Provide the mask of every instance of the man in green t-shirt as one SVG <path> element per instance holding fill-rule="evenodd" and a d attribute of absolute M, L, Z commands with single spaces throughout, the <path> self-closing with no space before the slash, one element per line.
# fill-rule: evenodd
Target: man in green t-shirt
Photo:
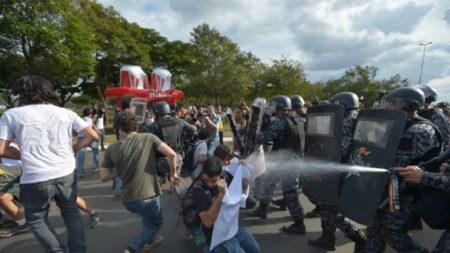
<path fill-rule="evenodd" d="M 162 217 L 159 196 L 162 192 L 160 187 L 156 169 L 156 152 L 158 151 L 167 156 L 170 163 L 170 178 L 176 184 L 180 183 L 180 179 L 176 173 L 176 153 L 156 136 L 149 133 L 137 133 L 138 129 L 138 121 L 134 114 L 130 112 L 124 112 L 119 117 L 118 122 L 119 132 L 121 139 L 115 142 L 107 148 L 100 170 L 100 177 L 102 181 L 112 180 L 115 176 L 119 176 L 123 182 L 122 189 L 122 202 L 126 209 L 142 216 L 144 230 L 128 246 L 124 253 L 131 253 L 138 252 L 143 248 L 148 251 L 165 239 L 161 236 L 156 236 L 162 225 Z"/>

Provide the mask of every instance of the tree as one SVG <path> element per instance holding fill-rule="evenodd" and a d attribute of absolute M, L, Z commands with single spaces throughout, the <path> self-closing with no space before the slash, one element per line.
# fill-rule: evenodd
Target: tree
<path fill-rule="evenodd" d="M 297 94 L 304 96 L 305 91 L 309 88 L 310 84 L 307 82 L 306 77 L 303 66 L 299 62 L 287 59 L 286 57 L 282 57 L 281 59 L 277 60 L 272 60 L 272 64 L 269 66 L 267 66 L 261 76 L 262 85 L 260 88 L 260 95 L 268 98 L 272 97 L 276 95 L 285 95 L 289 96 Z"/>
<path fill-rule="evenodd" d="M 2 4 L 3 10 L 0 25 L 0 45 L 4 48 L 0 52 L 0 60 L 5 61 L 9 57 L 13 55 L 23 59 L 22 69 L 16 71 L 21 75 L 28 74 L 39 74 L 49 79 L 54 83 L 56 92 L 59 97 L 59 102 L 62 106 L 69 100 L 73 94 L 80 91 L 77 81 L 80 77 L 92 75 L 96 61 L 92 56 L 94 51 L 93 34 L 89 26 L 80 18 L 82 10 L 78 1 L 63 0 L 59 1 L 41 1 L 24 0 L 20 1 L 9 1 Z M 13 85 L 8 81 L 7 86 Z M 0 65 L 5 66 L 4 62 Z"/>
<path fill-rule="evenodd" d="M 375 80 L 378 69 L 376 67 L 368 66 L 360 66 L 358 65 L 345 71 L 342 77 L 335 79 L 330 79 L 325 86 L 324 93 L 327 98 L 331 97 L 337 93 L 343 91 L 349 91 L 353 92 L 363 99 L 366 104 L 372 104 L 378 95 L 378 92 L 382 90 L 388 91 L 400 87 L 409 85 L 407 79 L 402 79 L 399 74 L 395 75 L 389 79 L 379 80 Z"/>
<path fill-rule="evenodd" d="M 215 29 L 206 24 L 203 24 L 193 29 L 192 35 L 193 53 L 194 60 L 189 69 L 189 82 L 186 88 L 186 94 L 202 98 L 206 100 L 213 99 L 213 103 L 218 104 L 225 100 L 225 102 L 232 103 L 235 98 L 236 100 L 246 98 L 254 81 L 254 68 L 253 64 L 257 64 L 258 59 L 249 53 L 241 52 L 238 46 L 228 38 L 222 35 Z M 233 98 L 230 98 L 232 93 Z"/>

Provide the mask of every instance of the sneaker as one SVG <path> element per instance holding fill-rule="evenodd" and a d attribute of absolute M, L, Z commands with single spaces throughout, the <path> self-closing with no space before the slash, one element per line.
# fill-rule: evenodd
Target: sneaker
<path fill-rule="evenodd" d="M 93 229 L 99 226 L 100 222 L 100 218 L 98 212 L 93 212 L 95 213 L 90 214 L 90 221 L 88 227 L 89 229 Z"/>
<path fill-rule="evenodd" d="M 194 239 L 194 236 L 189 233 L 187 233 L 187 232 L 183 234 L 183 239 L 187 241 L 190 241 Z"/>
<path fill-rule="evenodd" d="M 121 194 L 115 194 L 114 193 L 113 198 L 115 201 L 120 201 L 121 199 Z"/>
<path fill-rule="evenodd" d="M 84 178 L 85 177 L 85 173 L 84 172 L 80 172 L 79 174 L 79 178 Z"/>
<path fill-rule="evenodd" d="M 7 228 L 0 230 L 0 238 L 4 238 L 9 237 L 13 235 L 18 233 L 27 231 L 29 228 L 29 224 L 27 223 L 23 224 L 25 225 L 19 226 L 15 221 L 14 224 L 12 224 Z"/>
<path fill-rule="evenodd" d="M 312 240 L 313 239 L 308 240 L 308 244 L 324 249 L 328 251 L 334 251 L 336 250 L 335 245 L 335 241 L 333 240 L 327 240 L 322 237 L 319 237 L 319 238 Z"/>
<path fill-rule="evenodd" d="M 0 222 L 0 229 L 8 228 L 16 222 L 13 220 L 1 219 Z"/>
<path fill-rule="evenodd" d="M 143 248 L 145 252 L 146 251 L 150 251 L 164 240 L 164 237 L 161 235 L 156 236 L 153 240 L 153 242 L 149 244 L 145 244 Z"/>

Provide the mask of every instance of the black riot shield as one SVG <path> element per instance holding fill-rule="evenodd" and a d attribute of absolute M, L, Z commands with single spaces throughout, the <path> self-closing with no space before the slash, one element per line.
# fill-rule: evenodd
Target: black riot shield
<path fill-rule="evenodd" d="M 252 104 L 252 109 L 250 117 L 250 120 L 247 125 L 247 131 L 245 141 L 243 156 L 247 157 L 256 150 L 259 148 L 256 142 L 256 136 L 261 130 L 264 114 L 265 105 L 266 105 L 265 99 L 261 98 L 256 98 Z"/>
<path fill-rule="evenodd" d="M 382 198 L 389 176 L 388 169 L 393 165 L 396 151 L 398 147 L 406 122 L 406 116 L 404 112 L 384 109 L 374 109 L 370 110 L 364 110 L 359 113 L 353 137 L 353 141 L 352 150 L 350 156 L 350 164 L 368 167 L 381 168 L 381 169 L 364 170 L 355 174 L 345 176 L 342 182 L 339 198 L 338 208 L 344 216 L 357 222 L 363 224 L 368 225 L 372 223 L 377 208 Z"/>
<path fill-rule="evenodd" d="M 308 108 L 307 119 L 305 150 L 305 156 L 308 158 L 313 158 L 329 162 L 341 162 L 341 147 L 344 112 L 344 108 L 342 105 L 334 104 L 325 104 L 323 105 L 318 105 Z"/>
<path fill-rule="evenodd" d="M 341 159 L 341 147 L 344 111 L 344 106 L 336 104 L 323 104 L 314 106 L 308 109 L 306 125 L 305 158 L 308 160 L 339 163 Z M 334 170 L 329 170 L 329 164 L 323 166 L 328 168 L 323 170 L 318 165 L 317 169 L 304 168 L 309 172 L 306 174 L 302 174 L 303 184 L 302 188 L 304 193 L 313 203 L 317 204 L 321 203 L 326 204 L 337 204 L 338 198 L 340 178 L 338 169 Z"/>
<path fill-rule="evenodd" d="M 233 135 L 234 143 L 236 144 L 238 151 L 239 149 L 239 154 L 243 155 L 243 147 L 241 139 L 239 136 L 238 131 L 236 125 L 235 119 L 231 108 L 227 108 L 226 113 L 227 118 Z"/>

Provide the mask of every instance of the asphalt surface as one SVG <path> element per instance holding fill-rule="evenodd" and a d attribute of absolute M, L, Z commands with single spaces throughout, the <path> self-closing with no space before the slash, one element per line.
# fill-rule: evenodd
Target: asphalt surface
<path fill-rule="evenodd" d="M 79 188 L 80 196 L 84 197 L 94 209 L 99 212 L 101 221 L 100 226 L 94 229 L 86 229 L 86 238 L 89 252 L 98 253 L 122 253 L 129 243 L 139 232 L 141 228 L 141 222 L 139 217 L 127 211 L 120 202 L 113 199 L 111 182 L 103 183 L 99 181 L 98 172 L 91 170 L 87 170 L 86 177 L 79 180 Z M 320 218 L 306 219 L 307 234 L 302 236 L 289 234 L 278 231 L 281 226 L 291 224 L 288 211 L 278 211 L 271 206 L 268 220 L 247 217 L 246 213 L 252 210 L 242 210 L 240 215 L 241 225 L 245 226 L 255 237 L 264 252 L 271 253 L 292 253 L 307 252 L 316 253 L 325 251 L 308 245 L 306 240 L 316 238 L 321 235 Z M 161 200 L 163 209 L 164 223 L 160 234 L 164 236 L 165 240 L 151 251 L 157 253 L 195 253 L 194 243 L 183 239 L 183 230 L 181 226 L 177 228 L 177 223 L 179 203 L 175 193 L 166 191 Z M 44 252 L 32 233 L 29 231 L 6 238 L 0 239 L 0 253 L 37 253 Z M 442 231 L 435 231 L 425 227 L 424 230 L 411 232 L 414 238 L 419 241 L 430 250 L 434 247 Z M 63 222 L 57 207 L 53 205 L 50 210 L 49 219 L 64 242 L 68 240 Z M 354 243 L 343 237 L 341 232 L 337 231 L 336 252 L 343 253 L 353 252 Z M 301 193 L 300 200 L 306 212 L 314 209 L 312 205 Z M 87 228 L 89 216 L 83 212 L 84 222 Z M 396 252 L 388 247 L 386 252 Z M 88 154 L 87 163 L 92 159 Z"/>

